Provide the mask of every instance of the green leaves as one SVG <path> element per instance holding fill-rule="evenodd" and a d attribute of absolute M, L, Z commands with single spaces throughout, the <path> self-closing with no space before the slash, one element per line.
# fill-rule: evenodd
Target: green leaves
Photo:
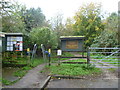
<path fill-rule="evenodd" d="M 89 4 L 81 7 L 74 17 L 75 21 L 74 28 L 74 35 L 84 35 L 86 37 L 85 44 L 86 47 L 91 45 L 95 37 L 99 35 L 101 32 L 102 30 L 103 32 L 104 27 L 103 22 L 102 24 L 100 13 L 100 9 L 101 5 L 92 3 Z"/>
<path fill-rule="evenodd" d="M 1 9 L 2 13 L 1 11 L 2 19 L 2 28 L 3 26 L 2 31 L 5 32 L 13 32 L 13 33 L 17 32 L 21 33 L 19 32 L 24 33 L 25 33 L 24 23 L 23 22 L 21 18 L 21 12 L 22 14 L 21 10 L 22 12 L 25 8 L 25 7 L 21 5 L 16 2 L 7 2 L 9 1 L 6 2 L 3 0 L 1 4 L 0 2 L 0 4 L 5 7 L 2 7 L 2 11 Z"/>
<path fill-rule="evenodd" d="M 24 21 L 26 25 L 26 29 L 29 31 L 31 31 L 32 28 L 41 27 L 44 25 L 45 19 L 45 15 L 42 13 L 41 8 L 36 8 L 38 9 L 32 8 L 31 8 L 27 10 L 26 11 L 23 15 Z"/>
<path fill-rule="evenodd" d="M 105 30 L 102 32 L 101 33 L 98 37 L 96 37 L 92 46 L 93 47 L 113 47 L 117 45 L 118 45 L 118 33 L 117 29 L 118 23 L 117 24 L 118 20 L 118 17 L 116 13 L 112 13 L 106 20 L 105 22 L 106 22 L 105 26 Z"/>
<path fill-rule="evenodd" d="M 42 28 L 38 27 L 39 28 L 33 28 L 31 32 L 30 33 L 30 37 L 33 42 L 38 44 L 40 46 L 42 44 L 43 44 L 47 47 L 46 48 L 50 47 L 54 47 L 54 49 L 57 45 L 57 42 L 55 33 L 53 31 L 46 27 Z"/>

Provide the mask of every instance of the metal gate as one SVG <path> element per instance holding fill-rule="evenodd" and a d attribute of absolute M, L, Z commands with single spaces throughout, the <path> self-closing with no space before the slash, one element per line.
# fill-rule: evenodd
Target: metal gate
<path fill-rule="evenodd" d="M 96 47 L 91 47 L 89 48 L 90 58 L 90 63 L 94 64 L 96 67 L 103 68 L 116 68 L 120 67 L 120 48 L 115 48 L 117 47 L 113 48 L 102 48 L 98 47 L 100 48 Z"/>

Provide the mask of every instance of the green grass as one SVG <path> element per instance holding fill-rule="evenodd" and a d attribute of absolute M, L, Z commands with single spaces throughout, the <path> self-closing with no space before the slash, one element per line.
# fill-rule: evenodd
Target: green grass
<path fill-rule="evenodd" d="M 2 79 L 2 83 L 5 85 L 10 85 L 12 82 L 3 78 Z"/>
<path fill-rule="evenodd" d="M 30 65 L 31 67 L 35 67 L 39 65 L 44 63 L 44 59 L 42 58 L 39 58 L 31 60 L 32 63 Z"/>
<path fill-rule="evenodd" d="M 2 84 L 5 85 L 11 85 L 17 82 L 19 79 L 14 81 L 10 81 L 3 78 L 2 79 Z"/>
<path fill-rule="evenodd" d="M 84 56 L 87 56 L 87 54 L 88 53 L 84 52 Z M 82 55 L 82 52 L 78 53 L 78 54 Z"/>
<path fill-rule="evenodd" d="M 102 71 L 98 68 L 93 67 L 95 66 L 89 65 L 87 67 L 87 64 L 63 64 L 59 65 L 55 65 L 48 67 L 47 66 L 45 70 L 49 70 L 50 72 L 50 74 L 55 75 L 63 75 L 78 76 L 88 75 L 95 74 L 100 74 L 101 72 Z"/>
<path fill-rule="evenodd" d="M 13 58 L 12 57 L 7 59 L 5 58 L 4 57 L 2 62 L 5 64 L 12 64 L 10 63 L 15 64 L 27 64 L 28 58 L 26 56 L 22 57 L 18 56 L 19 57 Z M 10 62 L 9 63 L 9 61 L 10 61 Z"/>

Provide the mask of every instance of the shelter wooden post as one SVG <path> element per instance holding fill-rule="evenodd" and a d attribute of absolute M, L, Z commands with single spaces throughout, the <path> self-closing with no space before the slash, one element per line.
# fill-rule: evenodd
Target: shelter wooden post
<path fill-rule="evenodd" d="M 88 46 L 87 51 L 87 64 L 90 64 L 90 50 Z"/>
<path fill-rule="evenodd" d="M 82 57 L 84 57 L 84 51 L 82 51 Z"/>

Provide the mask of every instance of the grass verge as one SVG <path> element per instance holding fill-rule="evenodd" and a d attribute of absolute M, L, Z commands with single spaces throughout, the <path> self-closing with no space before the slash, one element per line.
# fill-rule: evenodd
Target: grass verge
<path fill-rule="evenodd" d="M 47 65 L 46 68 L 45 67 L 44 71 L 41 72 L 45 72 L 45 69 L 47 72 L 49 70 L 51 75 L 63 75 L 78 76 L 90 75 L 95 74 L 100 74 L 102 72 L 100 68 L 95 68 L 93 65 L 89 64 L 90 65 L 84 64 L 63 64 L 59 65 L 55 65 L 48 67 Z"/>

